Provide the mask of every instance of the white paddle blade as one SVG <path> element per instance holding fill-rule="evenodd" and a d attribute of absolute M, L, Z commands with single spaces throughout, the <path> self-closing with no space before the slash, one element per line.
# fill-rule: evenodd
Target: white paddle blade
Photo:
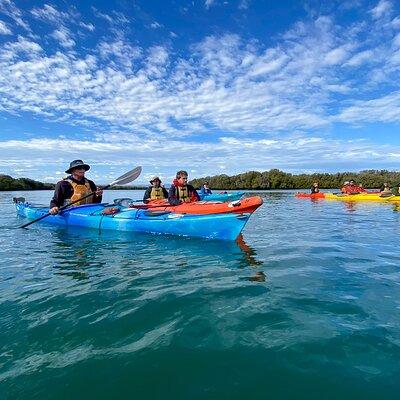
<path fill-rule="evenodd" d="M 139 177 L 141 173 L 143 167 L 139 166 L 124 174 L 111 183 L 110 186 L 119 185 L 123 185 L 133 181 Z"/>

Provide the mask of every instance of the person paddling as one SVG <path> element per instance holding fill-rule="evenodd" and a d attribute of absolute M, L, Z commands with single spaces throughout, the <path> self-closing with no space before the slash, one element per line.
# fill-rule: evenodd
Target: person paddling
<path fill-rule="evenodd" d="M 168 200 L 171 205 L 177 205 L 185 202 L 186 203 L 190 202 L 199 201 L 200 197 L 195 189 L 192 185 L 187 184 L 188 178 L 188 174 L 186 171 L 182 170 L 177 172 L 176 177 L 173 182 L 169 190 L 168 196 Z"/>
<path fill-rule="evenodd" d="M 65 172 L 70 175 L 57 183 L 55 189 L 53 197 L 50 203 L 50 208 L 49 212 L 53 215 L 58 214 L 59 208 L 93 192 L 95 194 L 87 198 L 80 202 L 75 203 L 74 206 L 93 203 L 101 203 L 103 193 L 101 189 L 98 189 L 94 182 L 86 178 L 85 177 L 85 172 L 89 170 L 90 166 L 81 160 L 75 160 L 70 163 L 70 167 Z"/>
<path fill-rule="evenodd" d="M 391 193 L 391 189 L 388 183 L 386 181 L 380 188 L 380 193 Z"/>
<path fill-rule="evenodd" d="M 312 194 L 319 193 L 319 186 L 318 182 L 314 182 L 311 187 L 310 189 L 311 193 Z"/>
<path fill-rule="evenodd" d="M 399 183 L 394 185 L 392 189 L 392 194 L 396 196 L 400 196 L 400 181 Z"/>
<path fill-rule="evenodd" d="M 144 193 L 143 202 L 146 203 L 150 202 L 152 200 L 157 200 L 166 199 L 168 198 L 168 194 L 167 190 L 163 187 L 161 185 L 162 182 L 158 176 L 155 176 L 149 181 L 152 185 L 148 187 Z"/>
<path fill-rule="evenodd" d="M 208 195 L 212 194 L 212 192 L 209 186 L 209 183 L 210 182 L 206 181 L 201 188 L 200 193 L 200 197 L 203 198 Z"/>
<path fill-rule="evenodd" d="M 349 182 L 345 182 L 343 187 L 341 188 L 341 192 L 344 194 L 357 194 L 362 193 L 367 191 L 359 185 L 356 184 L 354 180 L 350 180 Z"/>

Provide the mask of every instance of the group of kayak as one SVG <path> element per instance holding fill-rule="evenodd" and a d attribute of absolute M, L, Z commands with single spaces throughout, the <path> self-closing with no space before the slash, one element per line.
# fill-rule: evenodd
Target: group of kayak
<path fill-rule="evenodd" d="M 348 201 L 363 201 L 386 202 L 400 202 L 400 184 L 396 185 L 392 188 L 385 182 L 379 190 L 380 191 L 368 191 L 363 188 L 362 185 L 357 185 L 354 180 L 349 180 L 351 181 L 345 182 L 339 193 L 334 193 L 320 192 L 318 183 L 316 181 L 311 188 L 310 193 L 296 193 L 295 197 L 300 198 L 322 199 Z"/>
<path fill-rule="evenodd" d="M 99 230 L 109 230 L 143 232 L 159 234 L 169 234 L 227 240 L 235 240 L 243 229 L 252 213 L 263 203 L 261 197 L 257 196 L 243 198 L 243 192 L 213 194 L 205 181 L 199 195 L 192 185 L 187 183 L 188 175 L 186 171 L 178 171 L 169 191 L 164 188 L 159 177 L 155 176 L 150 181 L 151 186 L 146 189 L 142 202 L 134 201 L 130 199 L 116 199 L 113 204 L 103 203 L 102 199 L 103 191 L 96 186 L 94 182 L 85 177 L 85 172 L 89 170 L 90 166 L 81 160 L 73 160 L 66 172 L 69 176 L 57 183 L 54 194 L 49 207 L 32 205 L 23 198 L 14 199 L 18 215 L 28 218 L 32 221 L 22 226 L 27 226 L 38 220 L 59 226 L 68 227 L 73 226 L 91 228 Z M 131 175 L 125 174 L 112 184 L 122 184 L 134 180 L 141 173 L 139 167 Z"/>

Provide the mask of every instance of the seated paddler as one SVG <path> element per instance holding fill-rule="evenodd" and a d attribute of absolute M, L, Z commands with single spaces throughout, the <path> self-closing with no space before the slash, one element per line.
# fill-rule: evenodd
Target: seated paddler
<path fill-rule="evenodd" d="M 149 203 L 150 201 L 157 200 L 167 199 L 168 197 L 168 193 L 166 189 L 162 186 L 162 182 L 160 178 L 158 176 L 154 176 L 149 182 L 150 182 L 151 186 L 148 187 L 144 194 L 143 198 L 143 202 L 145 203 Z"/>
<path fill-rule="evenodd" d="M 312 185 L 310 190 L 311 194 L 314 194 L 319 193 L 319 184 L 318 182 L 314 182 Z"/>
<path fill-rule="evenodd" d="M 173 182 L 169 190 L 168 196 L 168 200 L 171 205 L 177 205 L 183 203 L 198 201 L 201 200 L 196 190 L 193 186 L 188 184 L 188 173 L 183 170 L 177 172 L 176 177 Z"/>
<path fill-rule="evenodd" d="M 200 198 L 203 198 L 208 195 L 212 194 L 212 192 L 209 186 L 209 182 L 207 181 L 205 181 L 201 188 L 200 193 Z"/>
<path fill-rule="evenodd" d="M 65 172 L 70 175 L 57 183 L 55 189 L 53 197 L 50 203 L 50 208 L 49 212 L 54 215 L 58 213 L 60 207 L 67 205 L 93 192 L 93 195 L 75 203 L 74 206 L 93 203 L 101 203 L 102 199 L 102 190 L 98 188 L 93 181 L 86 178 L 85 173 L 91 168 L 81 160 L 75 160 L 70 163 L 69 167 Z"/>

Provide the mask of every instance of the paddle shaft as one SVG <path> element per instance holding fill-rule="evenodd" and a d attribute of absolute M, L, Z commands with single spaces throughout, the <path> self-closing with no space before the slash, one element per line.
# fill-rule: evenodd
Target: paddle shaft
<path fill-rule="evenodd" d="M 92 192 L 88 194 L 66 205 L 59 208 L 58 212 L 59 212 L 69 207 L 74 204 L 79 202 L 95 194 L 95 192 Z M 41 220 L 47 217 L 48 216 L 52 215 L 50 212 L 40 217 L 21 226 L 19 227 L 21 228 L 25 228 L 32 224 Z M 112 185 L 109 184 L 102 188 L 102 190 L 104 190 L 110 187 Z"/>

